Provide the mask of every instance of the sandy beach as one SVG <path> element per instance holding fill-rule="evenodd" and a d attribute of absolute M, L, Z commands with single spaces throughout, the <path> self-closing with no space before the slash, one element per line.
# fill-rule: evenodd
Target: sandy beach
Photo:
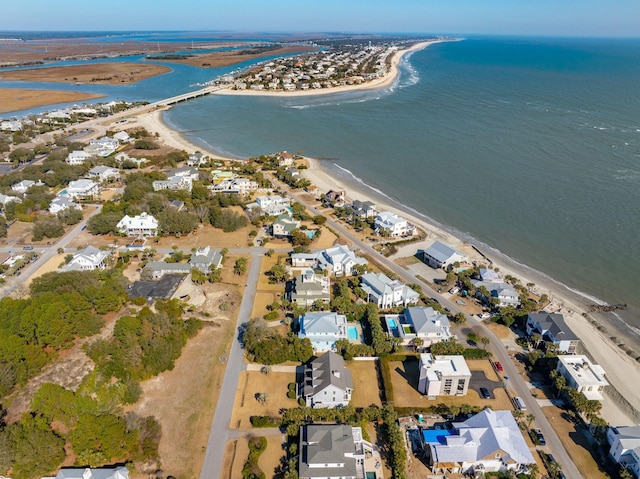
<path fill-rule="evenodd" d="M 404 55 L 410 52 L 421 50 L 431 45 L 447 41 L 457 41 L 453 39 L 449 40 L 436 40 L 417 43 L 411 47 L 394 52 L 391 59 L 389 71 L 382 77 L 365 83 L 353 85 L 348 85 L 331 88 L 288 91 L 241 90 L 236 90 L 226 89 L 215 92 L 216 95 L 260 96 L 295 97 L 314 96 L 328 94 L 341 93 L 353 91 L 368 90 L 386 88 L 392 85 L 398 76 L 399 72 L 398 67 L 401 60 Z"/>
<path fill-rule="evenodd" d="M 611 315 L 587 312 L 592 300 L 572 290 L 542 273 L 517 262 L 496 250 L 485 245 L 466 240 L 460 235 L 379 194 L 357 181 L 335 176 L 324 168 L 321 161 L 307 157 L 310 167 L 301 173 L 322 191 L 333 189 L 344 189 L 349 199 L 369 200 L 377 204 L 379 210 L 391 210 L 404 217 L 427 233 L 427 238 L 423 242 L 406 245 L 397 253 L 396 257 L 412 256 L 419 249 L 427 248 L 434 240 L 439 240 L 464 251 L 480 263 L 488 262 L 473 248 L 478 248 L 500 271 L 501 275 L 511 275 L 519 279 L 522 284 L 535 283 L 535 292 L 548 294 L 552 304 L 545 309 L 550 312 L 559 312 L 563 314 L 568 324 L 580 338 L 584 347 L 595 363 L 599 364 L 606 370 L 606 377 L 612 386 L 636 411 L 640 411 L 640 396 L 637 391 L 637 386 L 640 382 L 640 363 L 635 360 L 635 356 L 640 356 L 640 343 L 626 326 L 612 319 Z M 188 152 L 200 151 L 213 158 L 232 160 L 196 144 L 167 126 L 162 119 L 164 108 L 140 115 L 128 123 L 127 128 L 137 124 L 152 132 L 158 132 L 167 145 Z M 386 77 L 367 84 L 321 91 L 301 92 L 304 96 L 374 88 L 383 88 L 393 84 L 398 74 L 398 65 L 404 53 L 426 47 L 436 42 L 422 42 L 409 49 L 396 52 L 392 60 L 392 68 Z M 632 425 L 639 421 L 640 417 L 634 417 L 634 412 L 622 407 L 627 417 L 612 414 L 618 421 L 615 425 Z M 291 92 L 239 92 L 224 90 L 221 94 L 291 95 Z M 618 338 L 617 343 L 622 342 L 639 353 L 631 357 L 612 341 L 612 337 Z"/>

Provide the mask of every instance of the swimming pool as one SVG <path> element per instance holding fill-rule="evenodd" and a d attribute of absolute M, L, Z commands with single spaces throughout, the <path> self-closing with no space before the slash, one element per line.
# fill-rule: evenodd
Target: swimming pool
<path fill-rule="evenodd" d="M 348 336 L 349 340 L 355 341 L 358 340 L 358 331 L 356 326 L 348 326 Z"/>
<path fill-rule="evenodd" d="M 396 337 L 400 337 L 398 326 L 398 324 L 395 318 L 386 318 L 387 330 L 392 336 Z"/>
<path fill-rule="evenodd" d="M 394 329 L 397 328 L 397 324 L 394 318 L 389 318 L 387 321 L 390 328 Z"/>

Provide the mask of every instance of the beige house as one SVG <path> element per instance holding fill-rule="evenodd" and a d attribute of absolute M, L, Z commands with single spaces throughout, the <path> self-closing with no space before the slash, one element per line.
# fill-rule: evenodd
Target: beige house
<path fill-rule="evenodd" d="M 429 352 L 420 355 L 419 377 L 418 390 L 422 394 L 427 395 L 429 399 L 434 399 L 438 396 L 446 395 L 453 396 L 466 396 L 471 377 L 471 373 L 462 355 L 432 356 Z"/>

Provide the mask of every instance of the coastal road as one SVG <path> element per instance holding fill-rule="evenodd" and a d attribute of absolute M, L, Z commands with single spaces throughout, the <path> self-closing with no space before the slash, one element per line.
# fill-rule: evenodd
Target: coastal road
<path fill-rule="evenodd" d="M 494 359 L 501 362 L 504 368 L 504 374 L 509 377 L 507 387 L 513 391 L 512 395 L 522 397 L 527 407 L 527 413 L 534 414 L 536 418 L 535 423 L 542 431 L 545 437 L 548 448 L 562 467 L 562 471 L 568 479 L 581 479 L 582 476 L 569 455 L 535 399 L 531 395 L 529 390 L 524 380 L 517 370 L 503 343 L 481 322 L 472 316 L 460 310 L 457 305 L 434 290 L 430 286 L 378 252 L 370 245 L 361 240 L 349 229 L 329 217 L 326 224 L 351 242 L 356 247 L 395 274 L 406 283 L 420 284 L 425 294 L 436 299 L 454 314 L 462 312 L 470 325 L 479 327 L 490 341 L 489 348 L 494 354 Z M 308 203 L 284 184 L 275 179 L 272 175 L 267 175 L 273 182 L 289 193 L 294 200 L 302 204 L 314 215 L 327 215 Z"/>
<path fill-rule="evenodd" d="M 238 328 L 249 320 L 255 299 L 262 258 L 266 250 L 262 248 L 252 248 L 250 266 L 248 271 L 247 284 L 243 294 L 231 349 L 228 355 L 226 368 L 210 432 L 203 464 L 200 475 L 200 479 L 216 479 L 223 477 L 222 469 L 226 444 L 229 440 L 237 437 L 238 433 L 229 429 L 240 373 L 245 367 L 243 359 L 243 353 L 238 334 Z"/>

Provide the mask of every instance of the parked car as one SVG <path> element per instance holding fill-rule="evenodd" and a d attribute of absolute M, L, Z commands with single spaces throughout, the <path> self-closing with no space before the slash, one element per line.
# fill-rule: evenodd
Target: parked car
<path fill-rule="evenodd" d="M 501 363 L 500 362 L 496 362 L 494 363 L 497 371 L 499 372 L 503 372 L 503 367 Z"/>
<path fill-rule="evenodd" d="M 488 389 L 484 387 L 480 387 L 480 392 L 483 398 L 488 399 L 491 397 L 490 393 Z"/>
<path fill-rule="evenodd" d="M 23 250 L 33 250 L 33 245 L 25 245 L 23 248 Z"/>
<path fill-rule="evenodd" d="M 536 428 L 533 431 L 540 445 L 546 445 L 546 441 L 543 435 L 541 430 Z"/>

